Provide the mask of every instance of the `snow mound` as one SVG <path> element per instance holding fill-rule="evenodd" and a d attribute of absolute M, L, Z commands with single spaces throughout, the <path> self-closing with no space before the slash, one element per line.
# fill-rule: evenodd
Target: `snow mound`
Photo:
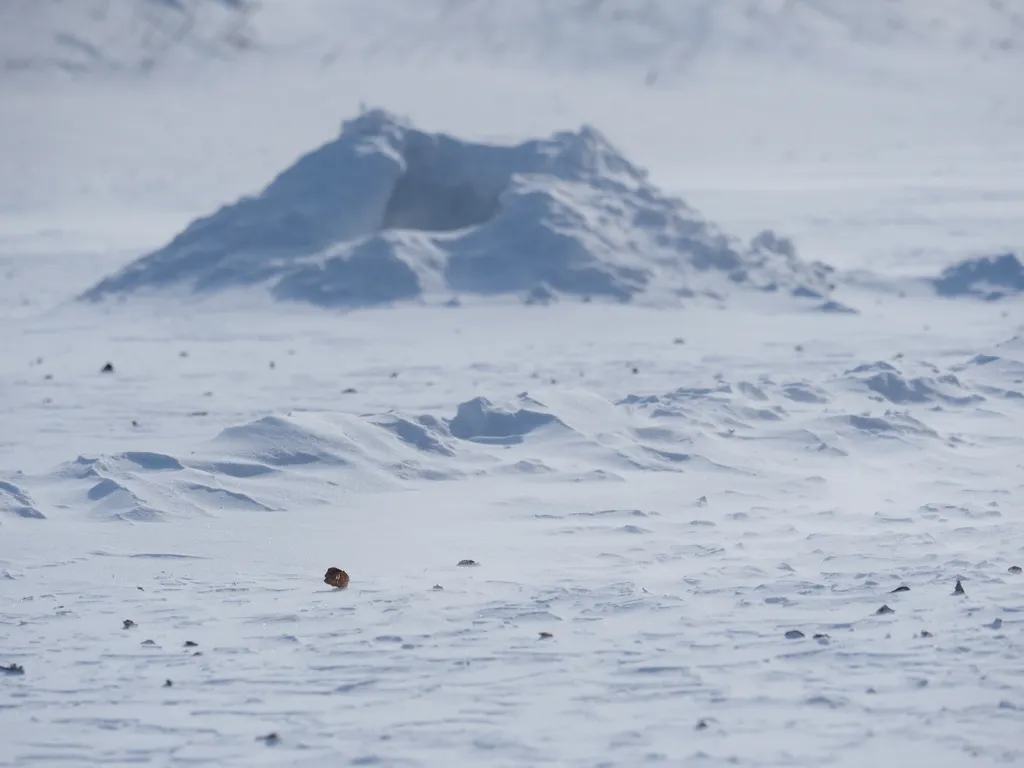
<path fill-rule="evenodd" d="M 900 405 L 938 403 L 953 405 L 968 405 L 984 401 L 984 397 L 968 390 L 954 374 L 942 372 L 933 366 L 923 366 L 930 375 L 909 375 L 890 363 L 880 361 L 860 365 L 844 374 L 844 379 L 855 386 L 870 391 L 877 399 Z"/>
<path fill-rule="evenodd" d="M 830 292 L 830 267 L 801 261 L 790 241 L 766 230 L 746 245 L 724 234 L 681 201 L 665 195 L 590 126 L 513 146 L 481 144 L 417 130 L 403 119 L 377 109 L 345 122 L 339 137 L 298 160 L 255 197 L 247 197 L 191 224 L 168 244 L 105 279 L 82 295 L 87 300 L 177 287 L 201 294 L 239 286 L 266 285 L 274 298 L 331 307 L 365 306 L 455 293 L 601 296 L 624 301 L 645 294 L 672 296 L 729 293 L 731 288 L 748 288 L 822 299 Z"/>
<path fill-rule="evenodd" d="M 1008 253 L 997 256 L 969 259 L 948 267 L 932 282 L 936 291 L 940 296 L 951 297 L 972 296 L 991 301 L 1024 291 L 1024 267 L 1014 253 Z"/>
<path fill-rule="evenodd" d="M 30 495 L 16 485 L 6 481 L 0 480 L 0 514 L 12 515 L 24 518 L 45 519 L 45 515 L 38 510 L 35 503 Z"/>
<path fill-rule="evenodd" d="M 549 425 L 565 426 L 559 419 L 550 413 L 521 407 L 505 407 L 495 406 L 487 398 L 479 397 L 459 405 L 456 416 L 447 423 L 451 434 L 459 439 L 501 444 L 521 442 L 526 435 L 536 430 Z"/>

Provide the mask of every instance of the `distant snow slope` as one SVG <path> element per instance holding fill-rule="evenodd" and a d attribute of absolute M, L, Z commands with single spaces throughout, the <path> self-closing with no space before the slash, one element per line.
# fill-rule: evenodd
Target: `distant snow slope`
<path fill-rule="evenodd" d="M 7 76 L 24 71 L 57 70 L 72 72 L 128 71 L 147 72 L 171 59 L 180 59 L 184 53 L 200 60 L 229 58 L 250 45 L 247 18 L 258 6 L 251 0 L 6 0 L 0 4 L 0 68 Z"/>
<path fill-rule="evenodd" d="M 163 248 L 136 261 L 84 293 L 87 300 L 179 286 L 201 293 L 268 282 L 275 297 L 329 306 L 363 306 L 449 292 L 495 294 L 541 290 L 625 300 L 656 290 L 660 296 L 722 295 L 732 286 L 820 298 L 830 291 L 828 267 L 799 260 L 791 242 L 765 231 L 746 246 L 724 235 L 680 201 L 665 196 L 592 127 L 511 146 L 474 144 L 443 135 L 424 133 L 385 111 L 373 110 L 345 123 L 339 138 L 302 157 L 261 192 L 196 221 Z"/>
<path fill-rule="evenodd" d="M 183 61 L 258 55 L 297 57 L 327 65 L 349 61 L 448 58 L 515 66 L 541 66 L 588 72 L 633 69 L 656 77 L 684 72 L 706 60 L 724 57 L 755 60 L 767 55 L 820 64 L 857 77 L 857 67 L 873 61 L 877 70 L 893 74 L 911 57 L 1024 57 L 1024 12 L 1017 3 L 994 0 L 896 0 L 888 2 L 849 2 L 845 0 L 596 0 L 517 0 L 513 3 L 484 0 L 389 0 L 380 4 L 355 0 L 122 0 L 8 0 L 0 5 L 0 61 L 7 70 L 59 68 L 72 71 L 143 70 Z"/>

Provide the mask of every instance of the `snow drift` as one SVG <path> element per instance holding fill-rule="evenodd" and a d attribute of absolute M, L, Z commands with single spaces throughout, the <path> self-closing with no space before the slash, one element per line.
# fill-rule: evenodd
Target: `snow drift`
<path fill-rule="evenodd" d="M 745 244 L 725 235 L 680 200 L 664 195 L 599 133 L 590 127 L 512 146 L 481 144 L 416 130 L 407 121 L 377 109 L 345 122 L 339 137 L 298 160 L 255 197 L 247 197 L 193 223 L 166 245 L 99 283 L 82 296 L 89 300 L 175 286 L 199 293 L 255 284 L 266 285 L 275 298 L 327 306 L 365 306 L 455 292 L 487 295 L 543 291 L 627 300 L 646 293 L 682 296 L 700 294 L 723 295 L 733 288 L 747 288 L 820 298 L 829 292 L 830 267 L 800 260 L 790 241 L 767 231 Z"/>
<path fill-rule="evenodd" d="M 972 296 L 991 301 L 1024 291 L 1024 267 L 1014 253 L 1008 253 L 992 257 L 983 257 L 965 260 L 945 269 L 940 276 L 932 281 L 935 290 L 941 296 L 949 297 Z"/>
<path fill-rule="evenodd" d="M 777 461 L 781 453 L 792 458 L 874 456 L 884 446 L 922 451 L 936 442 L 954 446 L 958 439 L 945 415 L 954 410 L 985 415 L 1022 402 L 1020 361 L 987 356 L 956 367 L 959 375 L 926 362 L 899 367 L 878 360 L 819 381 L 761 376 L 756 381 L 716 379 L 655 394 L 629 394 L 614 401 L 585 389 L 546 389 L 499 400 L 478 396 L 458 404 L 449 415 L 392 411 L 362 414 L 310 410 L 270 414 L 222 430 L 215 438 L 176 455 L 139 451 L 80 457 L 40 476 L 18 474 L 0 482 L 0 517 L 52 519 L 80 515 L 107 521 L 154 522 L 180 517 L 215 516 L 225 512 L 265 512 L 289 509 L 299 497 L 307 504 L 337 505 L 340 495 L 422 487 L 419 483 L 502 477 L 536 477 L 543 481 L 599 482 L 620 481 L 635 472 L 757 475 L 762 458 L 752 453 L 740 461 L 736 443 L 764 443 L 764 461 Z"/>

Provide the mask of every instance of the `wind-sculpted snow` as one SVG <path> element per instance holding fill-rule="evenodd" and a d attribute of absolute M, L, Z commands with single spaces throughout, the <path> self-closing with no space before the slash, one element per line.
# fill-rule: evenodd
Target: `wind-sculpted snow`
<path fill-rule="evenodd" d="M 15 515 L 26 518 L 44 519 L 44 515 L 37 509 L 35 503 L 29 494 L 11 482 L 0 480 L 0 513 Z"/>
<path fill-rule="evenodd" d="M 937 402 L 952 405 L 968 405 L 985 400 L 982 396 L 969 392 L 953 373 L 944 373 L 935 367 L 927 364 L 919 366 L 926 375 L 909 376 L 893 364 L 880 361 L 858 366 L 844 374 L 847 380 L 866 389 L 879 399 L 898 405 L 919 404 Z"/>
<path fill-rule="evenodd" d="M 969 296 L 993 301 L 1024 292 L 1024 267 L 1014 253 L 1007 253 L 998 256 L 969 259 L 945 269 L 940 276 L 932 281 L 936 291 L 940 296 L 951 297 Z"/>
<path fill-rule="evenodd" d="M 924 449 L 931 440 L 954 444 L 960 438 L 935 422 L 935 408 L 986 409 L 988 398 L 1023 399 L 1004 379 L 972 376 L 975 369 L 997 363 L 972 360 L 960 367 L 964 380 L 924 362 L 917 367 L 929 375 L 911 376 L 890 362 L 860 364 L 836 379 L 817 382 L 771 379 L 729 382 L 722 378 L 660 394 L 628 395 L 614 401 L 583 389 L 549 389 L 499 402 L 480 396 L 459 404 L 452 415 L 385 413 L 362 415 L 338 412 L 302 411 L 267 416 L 225 430 L 187 455 L 175 456 L 139 451 L 75 460 L 44 476 L 1 485 L 7 509 L 23 516 L 45 517 L 24 488 L 54 482 L 68 490 L 76 508 L 88 509 L 96 517 L 141 521 L 235 509 L 270 511 L 288 507 L 280 488 L 296 482 L 325 500 L 335 488 L 384 491 L 405 488 L 410 482 L 525 475 L 602 479 L 638 471 L 756 473 L 756 468 L 735 460 L 730 443 L 767 441 L 794 455 L 810 453 L 838 456 L 871 452 L 875 443 L 894 440 Z M 837 385 L 850 393 L 841 400 L 829 394 Z M 1020 368 L 1011 367 L 1008 375 L 1022 376 Z"/>
<path fill-rule="evenodd" d="M 1008 763 L 1019 760 L 1018 614 L 1024 531 L 1015 512 L 1024 498 L 1018 449 L 1024 406 L 1019 335 L 990 303 L 957 304 L 976 324 L 945 317 L 948 304 L 930 296 L 849 317 L 743 307 L 672 310 L 563 301 L 544 307 L 474 305 L 367 310 L 325 323 L 323 312 L 276 313 L 273 325 L 236 313 L 124 323 L 123 336 L 103 349 L 116 372 L 101 375 L 92 336 L 68 345 L 66 332 L 31 334 L 31 366 L 7 380 L 0 504 L 0 710 L 14 725 L 3 744 L 18 764 L 50 764 L 55 753 L 88 766 L 122 758 L 164 763 L 175 756 L 232 765 L 352 762 L 417 765 L 468 764 L 644 764 L 653 748 L 668 762 L 707 762 L 706 753 L 756 766 L 814 766 L 877 754 L 868 727 L 893 751 Z M 29 434 L 46 461 L 27 467 L 10 434 Z M 825 717 L 830 725 L 790 740 L 786 724 Z M 330 566 L 351 574 L 349 587 L 337 591 L 321 581 Z M 96 723 L 132 736 L 131 747 L 97 736 Z M 535 711 L 549 712 L 554 732 L 536 721 Z M 980 662 L 999 688 L 979 682 Z M 58 430 L 71 417 L 84 435 Z"/>
<path fill-rule="evenodd" d="M 791 241 L 766 230 L 746 245 L 724 234 L 683 203 L 662 193 L 595 130 L 588 127 L 513 146 L 478 144 L 416 130 L 406 121 L 378 109 L 346 122 L 338 139 L 301 158 L 261 192 L 196 221 L 163 248 L 131 264 L 84 293 L 91 300 L 178 287 L 201 294 L 248 285 L 267 285 L 273 297 L 329 307 L 356 307 L 453 294 L 518 294 L 531 303 L 544 303 L 560 293 L 625 301 L 650 293 L 661 298 L 706 294 L 720 296 L 744 288 L 820 299 L 831 290 L 829 267 L 800 260 Z"/>

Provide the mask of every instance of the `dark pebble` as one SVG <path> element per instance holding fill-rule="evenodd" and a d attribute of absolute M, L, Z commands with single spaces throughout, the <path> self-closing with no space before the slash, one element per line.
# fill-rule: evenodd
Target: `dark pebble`
<path fill-rule="evenodd" d="M 195 642 L 190 640 L 188 640 L 184 642 L 184 647 L 197 647 L 198 645 L 199 644 Z"/>
<path fill-rule="evenodd" d="M 1015 565 L 1008 568 L 1008 572 L 1012 574 L 1019 574 L 1024 573 L 1024 569 L 1020 566 Z"/>
<path fill-rule="evenodd" d="M 102 367 L 100 372 L 105 374 L 114 373 L 114 366 L 109 362 Z"/>
<path fill-rule="evenodd" d="M 432 587 L 432 591 L 443 591 L 443 586 L 439 585 L 440 584 L 436 584 Z"/>
<path fill-rule="evenodd" d="M 876 615 L 882 615 L 891 614 L 895 613 L 894 609 L 890 608 L 888 605 L 884 605 L 876 611 Z"/>
<path fill-rule="evenodd" d="M 358 391 L 354 388 L 349 387 L 343 390 L 342 394 L 356 394 L 357 392 Z"/>
<path fill-rule="evenodd" d="M 710 726 L 706 720 L 702 719 L 697 722 L 695 726 L 695 730 L 705 730 Z"/>
<path fill-rule="evenodd" d="M 151 639 L 147 639 L 141 643 L 141 645 L 146 646 L 155 646 L 156 642 L 155 641 Z"/>
<path fill-rule="evenodd" d="M 925 638 L 929 638 L 934 637 L 932 633 L 926 630 L 922 630 L 920 634 L 920 637 Z"/>
<path fill-rule="evenodd" d="M 123 629 L 127 630 L 138 625 L 132 620 L 130 619 L 125 619 L 123 622 Z"/>
<path fill-rule="evenodd" d="M 263 741 L 266 745 L 271 746 L 277 745 L 280 741 L 279 735 L 275 732 L 257 738 L 258 741 Z"/>
<path fill-rule="evenodd" d="M 785 637 L 788 639 L 800 639 L 805 637 L 804 633 L 798 630 L 790 630 L 785 633 Z"/>
<path fill-rule="evenodd" d="M 890 594 L 894 594 L 898 593 L 909 592 L 910 588 L 904 585 L 902 585 L 890 591 Z"/>
<path fill-rule="evenodd" d="M 958 580 L 955 586 L 952 595 L 966 595 L 965 591 L 960 580 Z"/>
<path fill-rule="evenodd" d="M 167 679 L 163 685 L 163 687 L 168 688 L 172 687 L 173 686 L 173 682 L 169 679 Z"/>
<path fill-rule="evenodd" d="M 813 635 L 813 639 L 818 640 L 827 639 L 825 640 L 830 639 L 829 635 L 825 633 L 816 633 Z"/>
<path fill-rule="evenodd" d="M 476 561 L 471 559 L 460 560 L 457 564 L 460 567 L 468 567 L 477 566 L 480 564 Z"/>
<path fill-rule="evenodd" d="M 539 638 L 544 639 L 548 639 L 553 638 L 553 634 L 550 632 L 545 631 L 541 631 L 540 633 L 539 631 Z"/>
<path fill-rule="evenodd" d="M 8 665 L 0 665 L 0 672 L 1 672 L 7 675 L 24 675 L 24 667 L 16 663 L 12 663 Z"/>

